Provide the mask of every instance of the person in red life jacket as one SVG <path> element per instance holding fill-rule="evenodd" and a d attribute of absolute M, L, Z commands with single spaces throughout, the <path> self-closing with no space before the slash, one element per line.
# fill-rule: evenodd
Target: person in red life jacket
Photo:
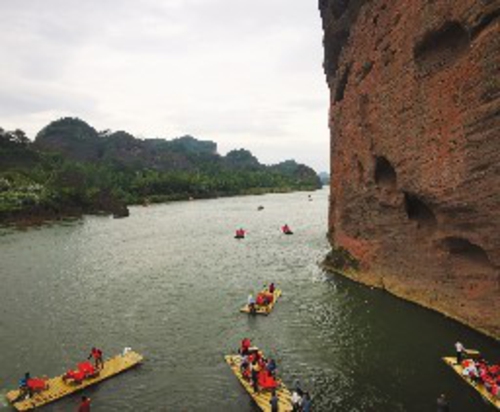
<path fill-rule="evenodd" d="M 275 284 L 273 283 L 272 282 L 269 286 L 269 293 L 274 294 L 275 290 Z"/>
<path fill-rule="evenodd" d="M 90 407 L 91 403 L 91 399 L 85 396 L 82 396 L 80 406 L 79 404 L 78 412 L 89 412 L 91 411 Z"/>
<path fill-rule="evenodd" d="M 103 358 L 103 354 L 102 350 L 98 349 L 99 348 L 92 347 L 91 352 L 87 359 L 95 358 L 94 359 L 95 363 L 95 367 L 98 369 L 102 369 L 104 366 Z"/>
<path fill-rule="evenodd" d="M 282 232 L 285 234 L 291 234 L 293 233 L 290 228 L 286 223 L 283 227 L 282 225 Z"/>
<path fill-rule="evenodd" d="M 258 293 L 256 299 L 256 304 L 259 306 L 265 306 L 267 303 L 267 301 L 264 294 L 262 293 Z"/>
<path fill-rule="evenodd" d="M 242 356 L 249 355 L 249 351 L 251 344 L 251 343 L 250 339 L 246 338 L 245 338 L 241 341 L 240 352 L 240 353 Z"/>

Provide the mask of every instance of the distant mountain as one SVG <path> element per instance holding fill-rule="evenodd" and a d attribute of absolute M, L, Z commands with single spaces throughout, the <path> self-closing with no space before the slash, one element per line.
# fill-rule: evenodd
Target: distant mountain
<path fill-rule="evenodd" d="M 302 190 L 315 190 L 322 185 L 314 170 L 307 166 L 290 160 L 272 166 L 262 165 L 251 152 L 245 149 L 231 150 L 225 157 L 217 153 L 217 143 L 187 135 L 170 140 L 156 138 L 150 139 L 139 139 L 124 131 L 99 131 L 79 118 L 63 118 L 49 124 L 38 133 L 32 144 L 20 129 L 10 133 L 0 128 L 0 221 L 38 215 L 60 216 L 90 212 L 110 211 L 117 215 L 127 215 L 125 205 L 184 199 Z"/>
<path fill-rule="evenodd" d="M 320 180 L 323 185 L 328 185 L 330 182 L 330 174 L 326 172 L 321 172 L 317 174 Z"/>

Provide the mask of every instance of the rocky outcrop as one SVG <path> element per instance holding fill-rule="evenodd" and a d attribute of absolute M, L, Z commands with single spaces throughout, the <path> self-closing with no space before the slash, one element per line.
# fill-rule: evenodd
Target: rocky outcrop
<path fill-rule="evenodd" d="M 430 0 L 389 2 L 385 0 L 320 0 L 319 5 L 324 27 L 325 70 L 331 98 L 329 123 L 331 132 L 331 193 L 329 219 L 329 238 L 344 272 L 359 281 L 383 287 L 396 295 L 442 312 L 492 336 L 500 337 L 500 0 Z"/>

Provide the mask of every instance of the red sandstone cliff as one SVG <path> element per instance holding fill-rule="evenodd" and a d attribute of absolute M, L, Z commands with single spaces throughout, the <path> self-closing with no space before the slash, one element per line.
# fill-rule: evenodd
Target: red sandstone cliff
<path fill-rule="evenodd" d="M 324 26 L 325 70 L 331 94 L 330 120 L 331 142 L 331 194 L 329 220 L 330 241 L 334 249 L 344 249 L 359 262 L 347 274 L 359 281 L 380 286 L 399 296 L 445 313 L 488 334 L 500 339 L 500 0 L 320 0 L 319 4 Z"/>

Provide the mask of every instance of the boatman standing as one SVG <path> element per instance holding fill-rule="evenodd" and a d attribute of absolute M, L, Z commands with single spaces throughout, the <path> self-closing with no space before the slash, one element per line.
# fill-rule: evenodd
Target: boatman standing
<path fill-rule="evenodd" d="M 465 347 L 463 346 L 461 342 L 457 341 L 455 344 L 456 351 L 457 365 L 460 365 L 465 351 Z"/>
<path fill-rule="evenodd" d="M 103 358 L 103 354 L 102 350 L 98 349 L 99 348 L 92 347 L 91 352 L 87 359 L 89 359 L 93 357 L 95 362 L 95 367 L 98 369 L 103 369 L 104 365 Z"/>

